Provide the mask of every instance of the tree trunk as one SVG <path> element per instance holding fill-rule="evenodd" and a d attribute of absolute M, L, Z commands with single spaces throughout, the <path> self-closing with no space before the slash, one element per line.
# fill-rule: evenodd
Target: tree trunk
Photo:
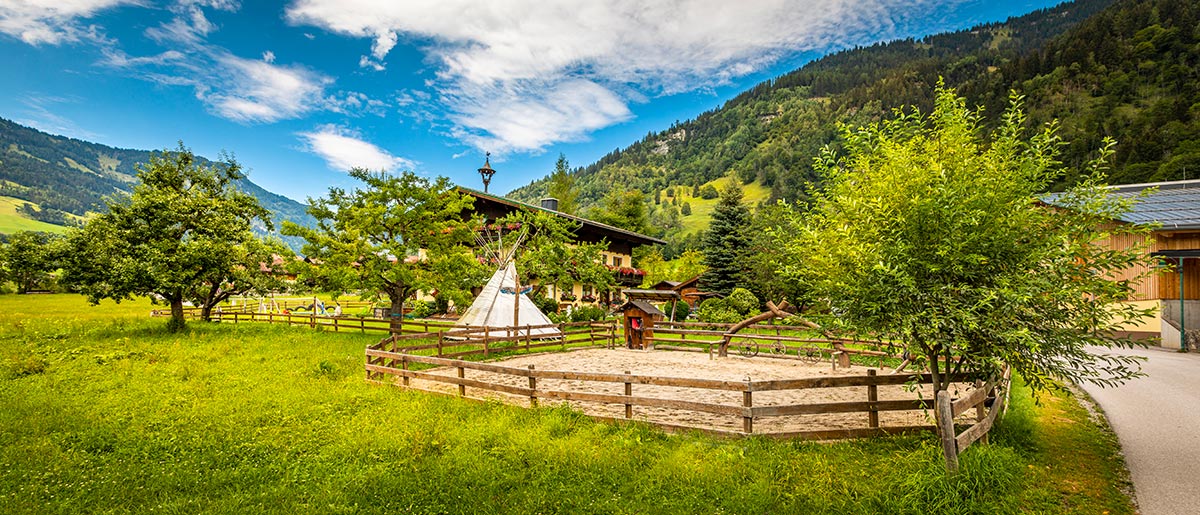
<path fill-rule="evenodd" d="M 391 305 L 390 310 L 390 325 L 392 334 L 399 334 L 402 332 L 403 318 L 403 311 L 405 295 L 397 291 L 393 291 L 390 296 Z"/>
<path fill-rule="evenodd" d="M 202 306 L 201 311 L 201 317 L 203 321 L 207 322 L 211 322 L 211 316 L 214 303 L 205 302 Z"/>
<path fill-rule="evenodd" d="M 169 330 L 173 332 L 183 329 L 185 325 L 182 296 L 176 295 L 169 298 L 171 309 L 171 319 L 168 323 Z"/>

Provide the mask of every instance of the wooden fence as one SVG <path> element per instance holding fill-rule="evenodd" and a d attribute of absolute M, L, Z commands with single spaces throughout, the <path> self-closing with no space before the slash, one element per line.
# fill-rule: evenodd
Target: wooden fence
<path fill-rule="evenodd" d="M 536 370 L 532 365 L 523 368 L 453 358 L 480 354 L 481 350 L 469 350 L 435 356 L 416 354 L 430 350 L 431 344 L 402 347 L 399 342 L 415 339 L 417 335 L 396 335 L 366 349 L 368 381 L 395 385 L 396 379 L 385 381 L 386 375 L 399 379 L 400 386 L 441 394 L 446 392 L 414 386 L 413 379 L 456 386 L 456 396 L 478 398 L 468 395 L 468 389 L 504 394 L 526 399 L 529 407 L 537 406 L 539 399 L 600 403 L 624 408 L 624 417 L 591 416 L 604 420 L 632 419 L 635 407 L 661 408 L 732 417 L 735 425 L 740 419 L 741 431 L 731 431 L 690 424 L 673 424 L 649 420 L 643 421 L 669 429 L 693 429 L 720 435 L 742 435 L 761 434 L 773 437 L 811 439 L 839 439 L 936 430 L 936 425 L 883 426 L 879 417 L 882 412 L 931 409 L 936 406 L 932 400 L 917 398 L 894 400 L 879 400 L 879 387 L 912 384 L 932 384 L 931 374 L 878 375 L 873 368 L 864 375 L 767 380 L 731 381 L 727 380 L 571 371 Z M 845 413 L 863 413 L 863 427 L 798 431 L 755 430 L 756 421 L 781 417 Z M 864 399 L 857 401 L 762 405 L 754 404 L 758 393 L 866 386 Z M 634 394 L 634 385 L 650 385 L 680 388 L 696 391 L 740 392 L 740 403 L 729 404 L 648 396 Z M 566 380 L 581 383 L 619 384 L 623 386 L 623 394 L 601 393 L 555 389 L 542 384 L 546 380 Z M 985 398 L 972 394 L 957 402 L 983 403 Z M 442 367 L 441 371 L 413 370 L 414 364 Z M 497 338 L 491 341 L 529 341 L 525 339 Z M 499 378 L 489 379 L 485 374 L 498 374 Z M 955 376 L 955 382 L 965 380 L 965 376 Z M 477 377 L 468 377 L 468 370 Z"/>
<path fill-rule="evenodd" d="M 948 471 L 955 472 L 958 468 L 958 456 L 975 442 L 987 443 L 987 434 L 993 426 L 999 413 L 1003 413 L 1006 408 L 1011 369 L 1006 367 L 1001 377 L 983 384 L 976 382 L 973 392 L 955 401 L 947 391 L 939 391 L 936 398 L 936 417 Z M 956 432 L 955 419 L 970 409 L 974 409 L 976 422 L 960 433 Z"/>
<path fill-rule="evenodd" d="M 398 330 L 392 327 L 392 320 L 384 318 L 358 317 L 344 316 L 340 317 L 324 316 L 311 313 L 259 313 L 250 309 L 236 310 L 223 309 L 221 312 L 215 311 L 210 315 L 214 321 L 238 323 L 243 322 L 262 322 L 325 328 L 338 332 L 346 331 L 367 332 L 371 331 L 389 333 L 424 334 L 442 330 L 448 330 L 454 327 L 454 322 L 428 319 L 404 319 L 402 328 Z M 200 308 L 184 308 L 185 319 L 200 319 Z M 170 310 L 152 310 L 151 317 L 170 317 Z"/>

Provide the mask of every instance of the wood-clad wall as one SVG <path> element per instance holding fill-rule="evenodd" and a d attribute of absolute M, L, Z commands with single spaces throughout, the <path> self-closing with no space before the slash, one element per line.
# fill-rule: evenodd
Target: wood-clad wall
<path fill-rule="evenodd" d="M 1178 270 L 1173 267 L 1164 267 L 1157 273 L 1150 274 L 1135 285 L 1135 295 L 1131 300 L 1179 299 L 1179 287 Z M 1158 231 L 1153 234 L 1153 241 L 1147 252 L 1167 250 L 1200 250 L 1200 232 L 1192 231 Z M 1184 264 L 1184 299 L 1200 300 L 1200 259 L 1185 259 Z M 1115 235 L 1101 242 L 1110 248 L 1120 249 L 1142 244 L 1146 240 L 1144 235 Z M 1117 275 L 1114 279 L 1121 280 L 1133 279 L 1146 270 L 1146 266 L 1137 266 Z M 1163 260 L 1164 264 L 1174 264 L 1173 260 Z"/>

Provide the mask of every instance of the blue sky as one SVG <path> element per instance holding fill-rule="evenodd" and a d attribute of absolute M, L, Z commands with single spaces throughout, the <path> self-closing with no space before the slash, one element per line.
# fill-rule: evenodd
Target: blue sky
<path fill-rule="evenodd" d="M 164 149 L 180 140 L 199 154 L 214 158 L 222 149 L 234 155 L 263 187 L 299 200 L 324 194 L 330 186 L 354 186 L 344 172 L 351 166 L 411 170 L 430 177 L 441 175 L 476 188 L 484 151 L 491 151 L 497 172 L 490 190 L 503 193 L 547 174 L 561 152 L 576 166 L 588 164 L 614 149 L 717 106 L 744 89 L 834 50 L 875 42 L 960 29 L 1054 5 L 1055 1 L 909 0 L 814 0 L 804 1 L 654 0 L 570 1 L 532 0 L 422 0 L 400 1 L 336 0 L 247 1 L 225 0 L 0 0 L 0 99 L 0 116 L 50 132 L 124 148 Z"/>

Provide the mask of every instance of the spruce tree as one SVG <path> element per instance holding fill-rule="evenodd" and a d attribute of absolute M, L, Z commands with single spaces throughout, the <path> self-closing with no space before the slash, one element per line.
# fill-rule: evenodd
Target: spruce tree
<path fill-rule="evenodd" d="M 747 230 L 751 221 L 750 209 L 742 203 L 743 191 L 736 181 L 730 181 L 727 187 L 722 190 L 719 202 L 714 209 L 710 226 L 702 241 L 704 260 L 707 270 L 701 278 L 700 285 L 703 290 L 727 295 L 736 287 L 740 286 L 743 278 L 743 256 L 750 246 L 750 239 Z"/>

